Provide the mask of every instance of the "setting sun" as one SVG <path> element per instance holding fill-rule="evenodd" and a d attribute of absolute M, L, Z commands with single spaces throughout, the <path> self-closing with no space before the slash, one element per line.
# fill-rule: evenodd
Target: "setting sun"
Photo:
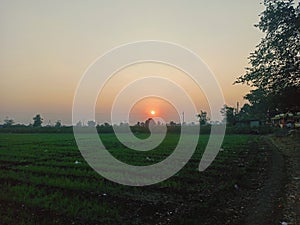
<path fill-rule="evenodd" d="M 150 115 L 155 115 L 156 112 L 153 110 L 152 109 L 150 113 L 152 114 Z"/>

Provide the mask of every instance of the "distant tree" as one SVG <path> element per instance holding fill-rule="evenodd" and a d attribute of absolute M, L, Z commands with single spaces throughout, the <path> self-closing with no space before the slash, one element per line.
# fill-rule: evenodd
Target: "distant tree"
<path fill-rule="evenodd" d="M 249 58 L 251 67 L 247 68 L 245 74 L 237 78 L 236 83 L 245 83 L 255 88 L 255 90 L 251 91 L 246 97 L 254 108 L 259 109 L 265 113 L 274 111 L 276 109 L 282 112 L 291 110 L 295 111 L 300 110 L 300 99 L 294 97 L 300 95 L 300 15 L 300 2 L 296 6 L 293 0 L 264 0 L 265 10 L 261 15 L 260 22 L 256 25 L 260 30 L 266 34 Z"/>
<path fill-rule="evenodd" d="M 207 112 L 201 110 L 200 114 L 198 114 L 196 115 L 199 121 L 200 125 L 206 125 L 208 120 L 207 116 Z"/>
<path fill-rule="evenodd" d="M 41 114 L 37 114 L 33 119 L 33 121 L 34 121 L 32 126 L 35 127 L 41 127 L 43 119 L 40 115 Z"/>
<path fill-rule="evenodd" d="M 155 125 L 156 125 L 155 121 L 151 118 L 149 118 L 145 121 L 145 125 L 148 129 L 150 125 L 150 124 Z"/>
<path fill-rule="evenodd" d="M 225 120 L 228 125 L 234 125 L 236 121 L 235 109 L 232 107 L 230 107 L 226 105 L 225 104 L 221 110 L 221 113 L 223 116 Z"/>
<path fill-rule="evenodd" d="M 59 120 L 58 120 L 55 125 L 56 128 L 60 128 L 62 125 L 61 121 Z"/>
<path fill-rule="evenodd" d="M 76 127 L 82 127 L 83 125 L 81 121 L 79 121 L 76 123 Z"/>
<path fill-rule="evenodd" d="M 176 126 L 177 125 L 174 121 L 170 121 L 169 126 Z"/>
<path fill-rule="evenodd" d="M 128 127 L 129 126 L 128 122 L 120 122 L 119 127 Z"/>
<path fill-rule="evenodd" d="M 89 127 L 95 127 L 96 126 L 96 122 L 94 121 L 88 121 L 87 124 Z"/>
<path fill-rule="evenodd" d="M 109 123 L 105 122 L 104 125 L 106 127 L 110 127 L 111 125 Z"/>
<path fill-rule="evenodd" d="M 12 119 L 6 118 L 4 121 L 4 125 L 2 126 L 6 127 L 10 127 L 14 124 L 14 120 Z"/>

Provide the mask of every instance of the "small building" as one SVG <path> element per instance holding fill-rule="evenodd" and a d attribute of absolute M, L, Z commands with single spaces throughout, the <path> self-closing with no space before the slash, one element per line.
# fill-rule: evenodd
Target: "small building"
<path fill-rule="evenodd" d="M 241 127 L 252 127 L 250 128 L 258 127 L 262 125 L 262 121 L 255 119 L 250 120 L 252 119 L 248 120 L 244 120 L 236 121 L 235 125 Z"/>
<path fill-rule="evenodd" d="M 259 120 L 251 120 L 250 122 L 250 126 L 251 128 L 255 127 L 259 127 L 261 124 Z"/>

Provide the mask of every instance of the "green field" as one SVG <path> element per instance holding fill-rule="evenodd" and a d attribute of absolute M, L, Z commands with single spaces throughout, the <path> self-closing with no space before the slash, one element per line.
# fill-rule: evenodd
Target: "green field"
<path fill-rule="evenodd" d="M 92 170 L 82 157 L 72 134 L 0 134 L 0 225 L 25 224 L 205 224 L 215 220 L 223 224 L 231 215 L 217 210 L 221 207 L 226 206 L 228 200 L 234 198 L 236 194 L 235 184 L 240 187 L 247 186 L 252 173 L 256 172 L 258 163 L 262 163 L 263 156 L 256 152 L 261 141 L 258 136 L 242 135 L 229 135 L 225 137 L 221 151 L 211 166 L 206 171 L 199 173 L 198 168 L 199 162 L 209 136 L 205 135 L 200 136 L 198 146 L 191 160 L 181 171 L 168 180 L 154 185 L 143 187 L 130 187 L 111 182 L 105 179 Z M 115 157 L 125 162 L 135 165 L 148 165 L 162 160 L 171 153 L 178 140 L 178 135 L 170 133 L 158 148 L 149 152 L 135 152 L 126 148 L 117 140 L 113 134 L 105 134 L 100 136 L 108 149 Z M 240 223 L 237 218 L 236 224 Z"/>

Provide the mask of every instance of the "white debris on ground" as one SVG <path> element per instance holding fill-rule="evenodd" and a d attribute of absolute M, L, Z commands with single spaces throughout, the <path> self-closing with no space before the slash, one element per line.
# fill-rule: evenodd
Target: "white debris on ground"
<path fill-rule="evenodd" d="M 81 162 L 76 160 L 74 163 L 75 164 L 81 164 Z"/>
<path fill-rule="evenodd" d="M 146 157 L 147 162 L 148 161 L 152 161 L 153 160 L 149 157 Z"/>

